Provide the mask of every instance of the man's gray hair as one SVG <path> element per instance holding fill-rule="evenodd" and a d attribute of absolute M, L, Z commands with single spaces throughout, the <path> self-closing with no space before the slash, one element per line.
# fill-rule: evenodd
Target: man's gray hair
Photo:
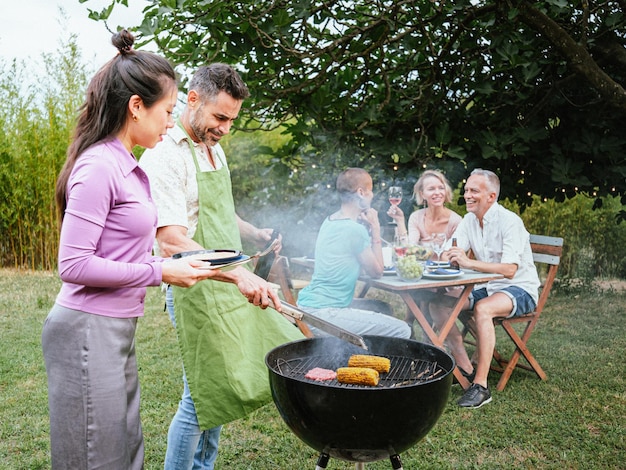
<path fill-rule="evenodd" d="M 485 177 L 487 181 L 488 186 L 491 191 L 495 192 L 497 200 L 499 198 L 500 188 L 500 181 L 498 176 L 492 171 L 479 168 L 475 168 L 471 173 L 471 175 L 479 175 Z"/>
<path fill-rule="evenodd" d="M 229 65 L 222 63 L 214 63 L 207 66 L 200 67 L 195 73 L 190 82 L 189 86 L 189 90 L 194 90 L 200 95 L 201 99 L 209 101 L 215 99 L 220 92 L 225 92 L 233 98 L 237 100 L 244 100 L 250 96 L 249 90 L 237 72 Z"/>

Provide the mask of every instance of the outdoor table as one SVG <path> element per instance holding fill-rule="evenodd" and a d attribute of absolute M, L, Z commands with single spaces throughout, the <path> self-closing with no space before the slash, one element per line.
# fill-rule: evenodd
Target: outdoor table
<path fill-rule="evenodd" d="M 363 298 L 371 287 L 398 294 L 404 301 L 411 312 L 415 317 L 429 339 L 434 345 L 444 349 L 444 341 L 458 317 L 464 304 L 475 285 L 502 278 L 501 274 L 479 272 L 471 270 L 463 269 L 463 274 L 457 277 L 446 279 L 435 279 L 423 278 L 417 281 L 406 281 L 395 275 L 387 275 L 377 279 L 367 279 L 358 296 Z M 446 296 L 453 304 L 453 309 L 447 321 L 439 333 L 435 332 L 424 314 L 417 305 L 414 296 L 426 290 L 435 291 L 443 296 L 446 288 L 463 287 L 460 296 L 456 297 L 451 295 Z M 454 370 L 454 374 L 461 386 L 465 389 L 470 385 L 457 366 Z"/>

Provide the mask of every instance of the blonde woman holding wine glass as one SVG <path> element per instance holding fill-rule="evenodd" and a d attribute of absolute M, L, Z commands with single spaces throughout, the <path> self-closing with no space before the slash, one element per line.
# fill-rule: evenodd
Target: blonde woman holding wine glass
<path fill-rule="evenodd" d="M 439 170 L 426 170 L 415 183 L 413 195 L 417 203 L 424 206 L 411 214 L 408 223 L 408 231 L 403 212 L 398 205 L 392 205 L 387 213 L 397 224 L 397 235 L 399 239 L 412 245 L 421 245 L 430 243 L 434 234 L 445 233 L 446 239 L 450 239 L 462 217 L 444 205 L 452 201 L 452 189 L 446 177 Z"/>
<path fill-rule="evenodd" d="M 423 245 L 430 246 L 436 233 L 441 234 L 449 240 L 462 219 L 462 217 L 444 205 L 452 201 L 452 189 L 446 177 L 439 170 L 426 170 L 414 185 L 413 195 L 418 205 L 425 207 L 411 213 L 408 223 L 408 231 L 403 212 L 398 206 L 392 206 L 386 214 L 397 223 L 396 234 L 398 240 L 402 243 L 413 245 Z M 417 297 L 415 300 L 424 314 L 429 316 L 428 303 Z M 411 324 L 414 318 L 411 312 L 407 311 L 406 321 Z"/>

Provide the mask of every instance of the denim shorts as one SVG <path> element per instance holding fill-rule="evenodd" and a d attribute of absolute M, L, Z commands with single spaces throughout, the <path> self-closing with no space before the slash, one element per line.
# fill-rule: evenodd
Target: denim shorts
<path fill-rule="evenodd" d="M 536 304 L 532 297 L 524 290 L 516 286 L 510 286 L 497 291 L 505 294 L 511 298 L 513 305 L 512 312 L 506 317 L 509 318 L 519 316 L 531 312 L 535 309 Z M 486 298 L 488 295 L 486 288 L 482 288 L 478 289 L 474 289 L 471 293 L 469 298 L 470 304 L 470 309 L 474 309 L 474 304 L 482 299 Z"/>

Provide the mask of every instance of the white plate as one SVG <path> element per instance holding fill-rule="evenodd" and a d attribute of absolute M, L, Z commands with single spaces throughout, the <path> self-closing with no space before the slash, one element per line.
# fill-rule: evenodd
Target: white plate
<path fill-rule="evenodd" d="M 384 268 L 383 276 L 384 275 L 395 275 L 396 273 L 395 267 L 390 267 L 392 268 Z"/>
<path fill-rule="evenodd" d="M 423 275 L 424 278 L 435 279 L 452 279 L 461 276 L 463 273 L 463 271 L 450 269 L 439 268 L 437 271 L 425 271 Z M 445 273 L 439 271 L 447 271 Z"/>

